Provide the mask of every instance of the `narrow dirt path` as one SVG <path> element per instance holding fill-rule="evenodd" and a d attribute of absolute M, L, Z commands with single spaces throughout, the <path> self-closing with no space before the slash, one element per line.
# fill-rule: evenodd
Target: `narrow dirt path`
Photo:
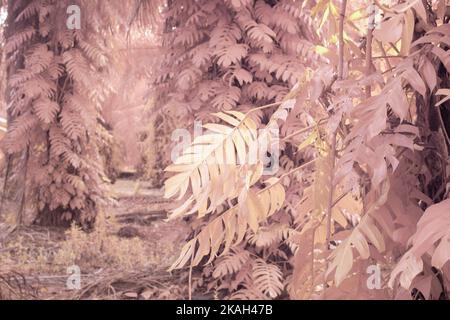
<path fill-rule="evenodd" d="M 175 204 L 171 201 L 163 199 L 163 190 L 150 188 L 143 183 L 130 180 L 117 180 L 113 187 L 114 196 L 117 200 L 117 204 L 111 208 L 111 213 L 121 227 L 117 232 L 118 236 L 126 238 L 137 236 L 146 242 L 150 247 L 152 256 L 159 257 L 158 264 L 161 268 L 166 268 L 174 261 L 190 232 L 190 230 L 186 223 L 180 220 L 167 222 L 165 220 L 169 211 L 175 208 Z"/>

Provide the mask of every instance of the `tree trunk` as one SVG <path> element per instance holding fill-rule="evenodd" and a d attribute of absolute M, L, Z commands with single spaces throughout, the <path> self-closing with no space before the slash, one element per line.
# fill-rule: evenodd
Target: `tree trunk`
<path fill-rule="evenodd" d="M 95 65 L 91 54 L 93 46 L 89 43 L 86 34 L 90 32 L 86 9 L 81 29 L 69 29 L 66 23 L 69 16 L 66 11 L 69 6 L 78 4 L 82 8 L 80 1 L 51 1 L 44 6 L 36 6 L 36 10 L 30 10 L 30 5 L 38 0 L 10 0 L 8 10 L 7 42 L 5 46 L 7 55 L 10 59 L 7 73 L 8 79 L 8 119 L 9 127 L 3 144 L 8 155 L 7 173 L 3 198 L 4 211 L 16 214 L 18 222 L 34 222 L 41 225 L 68 226 L 73 222 L 88 227 L 93 225 L 98 208 L 98 204 L 103 198 L 100 179 L 103 170 L 99 162 L 97 124 L 99 102 L 94 100 L 97 80 L 90 67 Z M 25 8 L 28 12 L 19 17 Z"/>

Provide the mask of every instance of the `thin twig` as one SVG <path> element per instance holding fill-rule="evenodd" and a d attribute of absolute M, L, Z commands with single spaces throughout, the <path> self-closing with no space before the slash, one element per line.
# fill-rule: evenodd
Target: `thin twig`
<path fill-rule="evenodd" d="M 349 194 L 349 190 L 348 192 L 345 192 L 339 196 L 339 197 L 335 199 L 332 205 L 333 208 L 346 196 Z"/>
<path fill-rule="evenodd" d="M 403 59 L 407 57 L 400 55 L 386 55 L 388 54 L 384 55 L 372 56 L 372 60 L 379 59 L 397 58 L 402 59 Z M 358 60 L 367 59 L 364 57 L 365 58 L 360 57 L 357 57 L 352 60 Z M 372 38 L 373 40 L 373 35 Z"/>
<path fill-rule="evenodd" d="M 19 209 L 17 213 L 17 223 L 22 226 L 23 220 L 23 213 L 25 209 L 27 192 L 27 188 L 28 170 L 29 155 L 30 151 L 30 147 L 27 147 L 25 154 L 23 180 L 23 191 L 21 197 Z"/>
<path fill-rule="evenodd" d="M 188 292 L 189 296 L 188 298 L 191 302 L 192 298 L 192 278 L 193 266 L 194 254 L 193 255 L 192 253 L 191 258 L 189 270 L 188 283 Z M 197 235 L 198 234 L 194 234 L 194 239 Z"/>
<path fill-rule="evenodd" d="M 337 136 L 336 131 L 332 134 L 331 148 L 330 155 L 331 160 L 330 181 L 330 189 L 328 195 L 327 217 L 326 240 L 327 246 L 329 250 L 329 246 L 331 237 L 331 221 L 333 204 L 334 190 L 334 172 L 335 168 L 336 148 L 336 141 Z"/>
<path fill-rule="evenodd" d="M 347 4 L 347 0 L 342 0 L 340 11 L 339 32 L 339 55 L 338 76 L 338 80 L 342 80 L 343 76 L 344 58 L 344 31 L 345 13 Z"/>
<path fill-rule="evenodd" d="M 402 54 L 401 53 L 399 49 L 398 49 L 394 43 L 390 42 L 389 41 L 389 46 L 390 44 L 391 48 L 395 50 L 398 55 Z"/>
<path fill-rule="evenodd" d="M 301 165 L 298 167 L 293 169 L 279 177 L 279 179 L 277 183 L 281 181 L 281 180 L 287 176 L 288 176 L 316 162 L 317 160 L 318 159 L 314 159 L 310 161 Z M 263 191 L 267 189 L 265 188 L 258 192 L 258 193 Z M 273 185 L 269 186 L 272 187 Z"/>
<path fill-rule="evenodd" d="M 319 120 L 316 124 L 311 125 L 305 128 L 299 130 L 282 138 L 282 141 L 286 141 L 297 135 L 307 132 L 323 124 L 325 124 L 325 121 L 329 119 L 329 117 L 325 118 L 323 118 Z"/>
<path fill-rule="evenodd" d="M 391 64 L 389 59 L 395 57 L 397 56 L 395 56 L 387 55 L 386 50 L 384 48 L 383 44 L 379 41 L 377 39 L 376 43 L 377 43 L 379 48 L 385 57 L 385 59 L 387 66 L 389 70 L 392 70 L 393 68 Z"/>
<path fill-rule="evenodd" d="M 366 66 L 365 74 L 367 77 L 371 75 L 372 69 L 372 51 L 373 33 L 375 21 L 375 11 L 371 11 L 369 17 L 366 44 L 365 66 Z M 366 94 L 366 98 L 370 98 L 371 96 L 371 85 L 369 84 L 368 83 L 365 89 Z"/>
<path fill-rule="evenodd" d="M 332 133 L 331 149 L 330 154 L 331 161 L 330 182 L 331 180 L 330 187 L 328 198 L 327 213 L 326 244 L 328 249 L 330 249 L 331 229 L 331 220 L 333 204 L 334 184 L 334 174 L 335 166 L 336 150 L 337 130 Z M 339 81 L 343 79 L 344 71 L 343 73 L 344 59 L 344 27 L 346 11 L 347 4 L 347 0 L 342 0 L 340 10 L 339 33 L 339 56 L 338 77 Z"/>

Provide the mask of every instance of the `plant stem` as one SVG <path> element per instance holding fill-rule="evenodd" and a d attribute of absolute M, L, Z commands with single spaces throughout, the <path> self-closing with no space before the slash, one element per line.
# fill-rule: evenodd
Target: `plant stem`
<path fill-rule="evenodd" d="M 330 156 L 331 166 L 330 187 L 328 197 L 328 202 L 326 216 L 327 216 L 326 239 L 326 244 L 328 249 L 330 249 L 331 227 L 331 222 L 333 204 L 334 184 L 334 175 L 335 165 L 336 151 L 337 129 L 332 133 L 331 144 Z M 339 56 L 338 77 L 339 81 L 343 79 L 344 53 L 344 26 L 346 11 L 347 4 L 347 0 L 342 0 L 340 10 L 339 35 Z"/>
<path fill-rule="evenodd" d="M 279 178 L 278 182 L 282 182 L 280 181 L 285 177 L 290 175 L 316 162 L 317 160 L 318 159 L 314 159 L 310 161 L 299 166 L 300 167 L 295 168 L 279 177 Z M 265 188 L 258 192 L 261 192 L 267 189 L 268 188 Z M 271 185 L 270 187 L 272 187 Z"/>
<path fill-rule="evenodd" d="M 328 116 L 327 118 L 323 118 L 319 120 L 316 124 L 311 125 L 307 127 L 294 132 L 293 133 L 288 135 L 281 139 L 284 141 L 288 140 L 293 137 L 311 130 L 320 125 L 325 124 L 325 121 L 329 119 Z"/>
<path fill-rule="evenodd" d="M 340 11 L 339 32 L 339 58 L 338 75 L 338 79 L 341 80 L 343 79 L 344 55 L 344 27 L 346 11 L 347 4 L 347 0 L 342 0 L 341 5 Z"/>
<path fill-rule="evenodd" d="M 366 48 L 365 65 L 366 67 L 365 74 L 367 78 L 371 73 L 372 71 L 372 51 L 373 33 L 375 21 L 375 11 L 372 3 L 371 2 L 372 7 L 372 11 L 369 14 L 368 28 L 367 32 L 366 43 Z M 369 84 L 368 83 L 365 89 L 366 94 L 366 98 L 370 98 L 371 96 L 371 85 Z"/>
<path fill-rule="evenodd" d="M 330 185 L 328 197 L 327 216 L 326 240 L 327 246 L 329 250 L 329 246 L 331 237 L 332 210 L 333 208 L 334 186 L 334 176 L 336 152 L 336 140 L 337 136 L 336 131 L 332 134 L 331 148 L 329 157 L 330 157 L 331 164 L 330 177 Z"/>
<path fill-rule="evenodd" d="M 190 263 L 189 272 L 188 285 L 189 295 L 188 300 L 192 301 L 192 277 L 193 267 L 193 263 L 195 252 L 193 251 L 191 256 Z M 194 239 L 197 235 L 197 234 L 196 232 L 194 235 Z M 195 248 L 195 242 L 194 244 L 194 250 Z"/>

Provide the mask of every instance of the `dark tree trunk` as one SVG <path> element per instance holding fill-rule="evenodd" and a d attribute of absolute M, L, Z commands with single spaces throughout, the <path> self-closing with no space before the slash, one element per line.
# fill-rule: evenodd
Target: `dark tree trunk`
<path fill-rule="evenodd" d="M 20 225 L 23 221 L 23 212 L 26 208 L 26 185 L 27 173 L 28 149 L 18 154 L 7 154 L 6 159 L 6 167 L 1 198 L 0 209 L 0 215 L 4 213 L 15 214 L 17 218 L 17 221 Z M 17 16 L 24 8 L 30 4 L 31 0 L 23 1 L 17 7 L 17 1 L 12 0 L 8 0 L 8 14 L 4 36 L 5 40 L 12 36 L 16 31 L 26 26 L 27 21 L 16 21 Z M 10 55 L 6 57 L 8 64 L 6 70 L 7 84 L 10 77 L 20 69 L 24 67 L 24 60 L 23 55 L 19 55 L 17 59 L 10 61 Z M 6 103 L 9 107 L 11 100 L 11 88 L 7 85 L 6 90 Z M 11 113 L 11 109 L 7 108 L 7 115 L 8 127 L 13 122 L 15 117 Z"/>

